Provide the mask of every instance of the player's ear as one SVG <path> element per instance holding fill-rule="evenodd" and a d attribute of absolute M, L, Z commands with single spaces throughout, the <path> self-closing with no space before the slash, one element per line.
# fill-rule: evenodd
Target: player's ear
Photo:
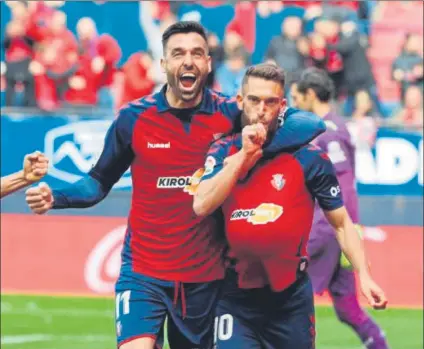
<path fill-rule="evenodd" d="M 280 110 L 284 110 L 287 106 L 287 99 L 285 98 L 284 97 L 281 101 L 280 106 Z"/>
<path fill-rule="evenodd" d="M 160 63 L 162 72 L 165 73 L 166 73 L 166 63 L 164 58 L 161 58 Z"/>
<path fill-rule="evenodd" d="M 237 95 L 236 94 L 236 99 L 237 105 L 239 109 L 239 110 L 243 110 L 243 98 L 241 90 L 240 89 Z"/>
<path fill-rule="evenodd" d="M 212 69 L 212 63 L 211 56 L 208 55 L 208 73 L 211 73 Z"/>

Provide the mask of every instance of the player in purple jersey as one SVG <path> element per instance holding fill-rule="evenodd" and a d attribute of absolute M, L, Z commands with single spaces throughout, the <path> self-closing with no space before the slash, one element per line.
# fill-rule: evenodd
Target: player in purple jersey
<path fill-rule="evenodd" d="M 354 272 L 342 263 L 344 259 L 334 231 L 326 219 L 321 209 L 316 204 L 313 224 L 308 245 L 308 252 L 310 259 L 309 272 L 315 293 L 322 293 L 327 288 L 331 296 L 337 316 L 344 323 L 354 329 L 368 349 L 384 349 L 388 348 L 383 332 L 365 311 L 360 307 L 357 296 Z M 298 108 L 310 111 L 319 116 L 325 121 L 328 130 L 316 139 L 314 143 L 327 152 L 335 168 L 340 186 L 334 194 L 336 196 L 341 191 L 345 205 L 354 223 L 359 224 L 358 209 L 358 197 L 355 182 L 355 149 L 348 131 L 343 119 L 332 111 L 330 100 L 334 89 L 333 84 L 326 72 L 315 68 L 311 68 L 304 71 L 297 82 L 292 84 L 291 93 L 293 104 Z M 361 274 L 358 278 L 361 282 Z"/>

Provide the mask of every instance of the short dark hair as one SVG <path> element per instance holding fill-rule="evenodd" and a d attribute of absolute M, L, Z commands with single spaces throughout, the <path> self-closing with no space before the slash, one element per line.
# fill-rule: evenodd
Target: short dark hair
<path fill-rule="evenodd" d="M 245 86 L 247 83 L 249 78 L 252 77 L 260 78 L 265 80 L 272 81 L 279 83 L 284 90 L 285 86 L 285 73 L 283 69 L 274 64 L 270 63 L 264 63 L 260 64 L 254 65 L 248 68 L 243 78 L 242 82 L 242 86 Z"/>
<path fill-rule="evenodd" d="M 316 68 L 308 68 L 302 72 L 299 79 L 296 82 L 298 91 L 303 94 L 306 94 L 307 90 L 310 89 L 314 91 L 318 99 L 322 102 L 328 102 L 332 97 L 334 93 L 334 84 L 332 80 L 329 76 L 326 71 Z"/>
<path fill-rule="evenodd" d="M 205 29 L 202 25 L 197 22 L 193 21 L 180 21 L 173 24 L 167 28 L 164 32 L 162 36 L 162 43 L 164 51 L 165 51 L 167 43 L 170 37 L 177 34 L 198 33 L 207 43 L 207 37 Z"/>

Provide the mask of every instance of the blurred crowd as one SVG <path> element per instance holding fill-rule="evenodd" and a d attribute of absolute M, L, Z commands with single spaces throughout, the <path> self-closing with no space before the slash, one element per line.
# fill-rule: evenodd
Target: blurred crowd
<path fill-rule="evenodd" d="M 64 105 L 103 105 L 108 106 L 112 105 L 111 87 L 114 75 L 117 70 L 116 64 L 121 58 L 121 50 L 118 43 L 108 34 L 98 34 L 96 25 L 92 19 L 85 17 L 81 18 L 76 26 L 77 37 L 67 28 L 67 17 L 65 13 L 55 8 L 55 2 L 31 1 L 15 1 L 10 3 L 12 17 L 11 21 L 7 24 L 3 47 L 5 51 L 5 61 L 4 74 L 6 86 L 6 106 L 15 106 L 17 91 L 22 90 L 22 106 L 37 106 L 44 110 L 54 110 Z"/>
<path fill-rule="evenodd" d="M 336 85 L 336 98 L 344 115 L 351 116 L 356 122 L 352 132 L 362 135 L 372 134 L 377 120 L 383 119 L 387 122 L 421 128 L 423 124 L 423 62 L 422 33 L 405 33 L 405 42 L 398 57 L 393 57 L 392 78 L 399 85 L 401 100 L 398 109 L 390 110 L 383 106 L 367 51 L 370 46 L 370 23 L 373 13 L 377 11 L 369 1 L 287 1 L 234 2 L 235 16 L 226 28 L 224 36 L 221 41 L 215 33 L 209 32 L 208 38 L 213 60 L 213 70 L 208 79 L 209 86 L 228 94 L 235 94 L 239 88 L 242 77 L 251 60 L 256 38 L 251 28 L 257 14 L 263 19 L 291 6 L 304 8 L 303 16 L 288 16 L 281 22 L 281 33 L 270 41 L 262 61 L 273 62 L 286 70 L 289 84 L 296 79 L 305 67 L 316 66 L 327 70 Z M 129 101 L 151 93 L 164 84 L 165 78 L 160 69 L 160 59 L 162 55 L 161 34 L 171 24 L 178 20 L 198 20 L 194 14 L 178 18 L 178 10 L 183 2 L 141 2 L 140 21 L 147 43 L 147 52 L 136 52 L 118 67 L 122 54 L 118 41 L 108 34 L 99 34 L 95 23 L 91 18 L 83 17 L 77 23 L 76 36 L 68 29 L 66 13 L 60 10 L 61 1 L 9 1 L 12 15 L 11 21 L 7 25 L 3 43 L 5 58 L 1 71 L 6 91 L 6 106 L 17 105 L 16 97 L 18 93 L 22 95 L 20 105 L 37 106 L 44 110 L 53 110 L 65 106 L 96 106 L 108 108 L 116 108 Z M 225 1 L 197 1 L 210 8 Z"/>

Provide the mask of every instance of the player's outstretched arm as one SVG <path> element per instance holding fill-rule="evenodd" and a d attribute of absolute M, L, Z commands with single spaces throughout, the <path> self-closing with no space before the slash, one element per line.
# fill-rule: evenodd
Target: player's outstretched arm
<path fill-rule="evenodd" d="M 64 188 L 60 190 L 53 190 L 45 183 L 41 183 L 37 186 L 30 188 L 26 191 L 26 202 L 32 211 L 37 214 L 44 214 L 51 209 L 72 208 L 82 208 L 91 207 L 105 198 L 110 190 L 106 188 L 98 181 L 89 175 L 88 175 L 73 185 Z"/>
<path fill-rule="evenodd" d="M 41 152 L 37 151 L 31 154 L 27 154 L 24 159 L 23 166 L 22 170 L 7 176 L 1 178 L 1 198 L 2 198 L 15 192 L 38 181 L 42 178 L 47 174 L 48 166 L 48 160 Z"/>
<path fill-rule="evenodd" d="M 131 165 L 134 155 L 131 145 L 132 137 L 132 128 L 137 116 L 127 109 L 123 109 L 108 131 L 106 137 L 103 151 L 98 161 L 90 172 L 80 180 L 74 184 L 58 189 L 52 189 L 45 184 L 40 186 L 28 189 L 26 193 L 26 201 L 34 213 L 43 214 L 51 209 L 82 208 L 90 207 L 98 203 L 105 198 L 113 186 Z"/>
<path fill-rule="evenodd" d="M 264 150 L 265 155 L 302 147 L 310 142 L 322 133 L 326 131 L 326 126 L 324 122 L 321 118 L 314 114 L 292 108 L 289 108 L 281 114 L 280 119 L 282 124 L 278 129 L 272 141 Z"/>
<path fill-rule="evenodd" d="M 301 149 L 299 157 L 305 168 L 305 175 L 308 188 L 312 195 L 316 198 L 326 217 L 329 222 L 335 230 L 338 241 L 342 250 L 358 273 L 360 280 L 362 292 L 366 297 L 369 303 L 376 309 L 385 309 L 387 302 L 384 292 L 380 288 L 373 280 L 370 274 L 363 244 L 355 226 L 350 217 L 343 203 L 339 182 L 338 182 L 333 164 L 326 153 L 315 147 L 311 146 L 306 149 Z"/>
<path fill-rule="evenodd" d="M 262 145 L 266 138 L 266 132 L 262 124 L 247 126 L 243 129 L 242 136 L 242 149 L 232 156 L 228 157 L 228 144 L 218 145 L 212 146 L 205 164 L 205 171 L 204 176 L 198 187 L 194 196 L 193 207 L 194 212 L 199 216 L 206 216 L 211 214 L 218 208 L 219 208 L 230 194 L 238 179 L 250 170 L 262 156 Z"/>
<path fill-rule="evenodd" d="M 345 206 L 331 211 L 324 211 L 326 217 L 335 230 L 337 238 L 342 250 L 358 273 L 361 289 L 371 306 L 376 309 L 384 309 L 388 303 L 385 295 L 381 288 L 375 283 L 370 274 L 362 240 L 357 232 L 356 228 L 349 216 Z"/>

